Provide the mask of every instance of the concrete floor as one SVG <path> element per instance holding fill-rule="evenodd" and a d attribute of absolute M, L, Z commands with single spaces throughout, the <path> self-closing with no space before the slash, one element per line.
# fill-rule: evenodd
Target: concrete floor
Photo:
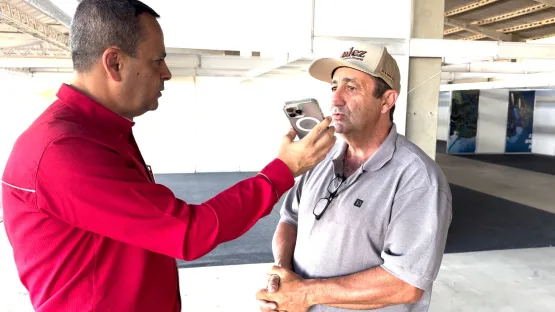
<path fill-rule="evenodd" d="M 446 254 L 437 280 L 434 285 L 430 312 L 534 312 L 553 311 L 555 304 L 555 247 L 523 249 Z M 269 263 L 187 268 L 180 269 L 180 282 L 183 311 L 221 312 L 235 311 L 254 312 L 259 311 L 254 296 L 256 290 L 264 285 Z M 17 281 L 11 266 L 6 266 L 3 260 L 0 272 L 3 277 L 0 281 L 0 312 L 33 312 L 26 291 Z M 5 260 L 6 250 L 2 250 L 1 258 Z"/>
<path fill-rule="evenodd" d="M 435 284 L 430 312 L 454 311 L 490 312 L 507 311 L 555 311 L 555 247 L 555 217 L 553 183 L 554 176 L 476 161 L 468 158 L 439 155 L 437 160 L 444 170 L 451 184 L 453 194 L 454 216 L 449 235 L 446 253 L 438 279 Z M 271 260 L 270 239 L 278 219 L 279 203 L 271 215 L 262 220 L 244 236 L 237 240 L 221 245 L 204 258 L 193 262 L 180 262 L 180 279 L 184 311 L 257 311 L 257 304 L 253 297 L 256 289 L 263 286 L 267 269 Z M 190 202 L 201 202 L 239 180 L 252 175 L 248 173 L 225 173 L 221 174 L 170 175 L 157 176 L 157 182 L 168 185 L 178 196 Z M 21 312 L 32 311 L 25 290 L 18 281 L 2 224 L 0 226 L 0 312 Z"/>
<path fill-rule="evenodd" d="M 507 166 L 498 165 L 466 158 L 453 156 L 442 154 L 436 155 L 436 161 L 441 167 L 444 173 L 447 177 L 450 183 L 507 200 L 543 210 L 548 212 L 555 213 L 555 192 L 553 192 L 555 183 L 555 175 L 548 174 L 525 170 Z M 552 158 L 552 165 L 555 166 L 555 158 Z"/>
<path fill-rule="evenodd" d="M 526 249 L 448 254 L 445 256 L 440 273 L 434 287 L 430 312 L 527 312 L 554 311 L 555 305 L 555 248 L 538 248 L 536 249 Z M 184 311 L 220 312 L 225 311 L 257 311 L 257 302 L 253 299 L 256 290 L 263 286 L 269 264 L 251 264 L 234 266 L 181 269 L 180 273 L 181 287 Z M 223 294 L 218 296 L 213 294 Z"/>

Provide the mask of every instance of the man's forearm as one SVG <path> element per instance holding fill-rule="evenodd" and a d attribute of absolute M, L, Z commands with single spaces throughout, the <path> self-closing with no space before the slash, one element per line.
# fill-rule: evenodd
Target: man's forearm
<path fill-rule="evenodd" d="M 292 270 L 293 255 L 296 243 L 297 231 L 295 227 L 289 224 L 284 222 L 280 222 L 277 227 L 273 240 L 273 252 L 275 263 L 276 265 Z"/>
<path fill-rule="evenodd" d="M 423 291 L 399 279 L 380 267 L 376 267 L 371 269 L 350 275 L 336 278 L 307 280 L 308 289 L 311 305 L 315 305 L 319 304 L 342 308 L 355 309 L 373 309 L 396 304 L 413 303 L 419 300 Z"/>
<path fill-rule="evenodd" d="M 358 303 L 352 303 L 350 304 L 331 304 L 327 305 L 332 307 L 350 310 L 372 310 L 382 308 L 389 305 L 385 304 L 378 304 Z"/>

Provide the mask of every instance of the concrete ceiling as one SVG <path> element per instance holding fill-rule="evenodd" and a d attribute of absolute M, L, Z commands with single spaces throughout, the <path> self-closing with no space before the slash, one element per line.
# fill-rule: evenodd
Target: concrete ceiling
<path fill-rule="evenodd" d="M 0 70 L 18 71 L 29 74 L 58 72 L 71 73 L 72 69 L 69 48 L 69 31 L 71 8 L 78 4 L 78 0 L 66 0 L 65 4 L 69 4 L 70 9 L 59 7 L 61 0 L 0 0 Z M 555 36 L 555 0 L 445 0 L 445 16 L 444 39 L 450 39 L 462 43 L 470 41 L 484 41 L 504 43 L 510 41 L 521 42 Z M 269 57 L 258 52 L 187 49 L 168 48 L 168 63 L 175 75 L 183 75 L 235 77 L 249 78 L 261 76 L 296 74 L 305 72 L 311 59 L 306 56 L 299 57 L 285 53 Z M 492 61 L 509 63 L 517 61 L 514 57 L 505 58 L 497 57 L 473 58 L 468 55 L 481 50 L 482 46 L 473 46 L 474 50 L 463 48 L 464 53 L 454 50 L 460 50 L 454 42 L 440 45 L 448 49 L 449 53 L 462 57 L 464 66 L 455 68 L 447 65 L 462 62 L 450 62 L 448 57 L 444 58 L 446 66 L 443 67 L 442 82 L 449 83 L 490 80 L 505 74 L 522 74 L 542 72 L 555 72 L 555 66 L 547 66 L 548 70 L 529 70 L 525 65 L 522 73 L 520 67 L 506 65 L 507 71 L 495 66 L 473 62 Z M 542 58 L 537 54 L 547 54 L 550 47 L 546 47 L 540 52 L 529 52 L 528 46 L 515 47 L 520 49 L 520 55 L 529 55 L 534 59 Z M 429 53 L 438 50 L 433 44 L 425 43 L 421 45 Z M 387 48 L 395 52 L 395 42 Z M 411 52 L 415 46 L 411 39 Z M 551 54 L 548 58 L 554 60 Z"/>
<path fill-rule="evenodd" d="M 555 36 L 555 0 L 471 0 L 445 0 L 445 20 L 444 39 L 477 40 L 525 41 L 541 39 Z"/>

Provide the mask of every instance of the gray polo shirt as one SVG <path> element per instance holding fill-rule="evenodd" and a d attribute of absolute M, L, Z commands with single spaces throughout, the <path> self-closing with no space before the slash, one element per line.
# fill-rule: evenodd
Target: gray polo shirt
<path fill-rule="evenodd" d="M 432 283 L 438 274 L 444 251 L 448 229 L 452 218 L 451 194 L 448 182 L 438 165 L 419 148 L 397 132 L 394 124 L 389 135 L 373 156 L 339 186 L 337 194 L 320 219 L 316 220 L 313 209 L 319 200 L 329 195 L 328 186 L 333 178 L 342 174 L 342 160 L 348 144 L 339 140 L 326 159 L 313 169 L 301 177 L 287 195 L 281 211 L 281 221 L 297 227 L 297 239 L 293 262 L 295 272 L 305 278 L 323 278 L 347 275 L 380 266 L 402 280 L 425 291 L 420 301 L 411 305 L 395 305 L 371 311 L 420 312 L 427 311 L 431 297 Z M 315 306 L 309 311 L 349 311 L 325 306 Z"/>

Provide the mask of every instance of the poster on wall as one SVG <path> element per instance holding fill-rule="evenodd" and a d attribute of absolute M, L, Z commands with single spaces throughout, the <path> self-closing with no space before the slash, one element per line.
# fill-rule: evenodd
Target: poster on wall
<path fill-rule="evenodd" d="M 476 149 L 476 141 L 478 114 L 479 95 L 481 91 L 477 90 L 460 90 L 456 91 L 452 91 L 449 127 L 449 135 L 447 145 L 447 153 L 452 154 L 475 153 Z"/>
<path fill-rule="evenodd" d="M 505 151 L 507 153 L 530 153 L 532 148 L 533 122 L 533 116 L 535 100 L 535 91 L 510 91 L 509 96 L 507 128 Z"/>

